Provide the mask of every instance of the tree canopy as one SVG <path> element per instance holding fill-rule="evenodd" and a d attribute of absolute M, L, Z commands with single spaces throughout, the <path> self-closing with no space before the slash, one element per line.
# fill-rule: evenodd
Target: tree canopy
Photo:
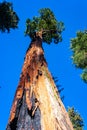
<path fill-rule="evenodd" d="M 12 3 L 4 1 L 5 2 L 0 3 L 0 30 L 1 32 L 5 32 L 5 31 L 9 32 L 11 28 L 14 29 L 18 27 L 19 18 L 18 17 L 15 11 L 13 10 Z"/>
<path fill-rule="evenodd" d="M 31 19 L 27 19 L 26 22 L 26 28 L 25 35 L 27 35 L 32 39 L 34 38 L 36 33 L 38 32 L 42 32 L 42 38 L 43 42 L 45 42 L 49 44 L 53 41 L 51 40 L 54 40 L 54 43 L 58 43 L 58 42 L 62 41 L 62 37 L 61 34 L 64 29 L 64 25 L 63 22 L 58 22 L 55 17 L 52 11 L 48 8 L 43 8 L 39 10 L 39 15 L 40 13 L 39 17 L 35 17 L 37 16 L 33 17 L 32 21 Z"/>
<path fill-rule="evenodd" d="M 83 120 L 80 115 L 74 108 L 75 107 L 70 107 L 72 108 L 68 108 L 68 113 L 71 121 L 73 125 L 74 130 L 83 130 L 84 123 Z"/>
<path fill-rule="evenodd" d="M 78 31 L 76 37 L 72 39 L 71 40 L 71 48 L 73 52 L 72 58 L 73 62 L 77 68 L 79 68 L 83 70 L 83 72 L 81 76 L 83 80 L 87 83 L 87 31 Z"/>

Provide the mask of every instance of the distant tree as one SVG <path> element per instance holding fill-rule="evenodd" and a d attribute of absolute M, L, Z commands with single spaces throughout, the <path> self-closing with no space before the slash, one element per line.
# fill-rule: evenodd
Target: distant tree
<path fill-rule="evenodd" d="M 54 40 L 54 43 L 58 43 L 58 42 L 62 41 L 62 37 L 61 34 L 64 29 L 64 25 L 63 22 L 58 22 L 55 17 L 52 11 L 48 8 L 43 8 L 45 9 L 40 9 L 39 12 L 40 16 L 38 17 L 33 17 L 33 18 L 32 20 L 28 19 L 26 21 L 26 28 L 25 35 L 31 36 L 29 37 L 32 39 L 34 39 L 35 35 L 35 34 L 40 36 L 44 43 L 45 42 L 49 44 L 53 41 L 51 40 Z"/>
<path fill-rule="evenodd" d="M 87 84 L 87 31 L 82 31 L 84 32 L 80 31 L 78 32 L 77 33 L 77 34 L 75 38 L 71 39 L 71 48 L 73 52 L 72 58 L 73 62 L 77 68 L 79 68 L 83 70 L 83 72 L 81 76 L 81 77 Z"/>
<path fill-rule="evenodd" d="M 6 32 L 4 31 L 10 32 L 11 27 L 13 29 L 14 29 L 18 27 L 19 18 L 18 17 L 16 13 L 13 9 L 12 3 L 4 1 L 5 2 L 0 3 L 0 31 L 2 32 Z"/>
<path fill-rule="evenodd" d="M 80 114 L 73 108 L 75 107 L 70 107 L 72 108 L 68 108 L 68 113 L 71 121 L 73 125 L 74 130 L 83 130 L 84 123 L 82 118 Z"/>

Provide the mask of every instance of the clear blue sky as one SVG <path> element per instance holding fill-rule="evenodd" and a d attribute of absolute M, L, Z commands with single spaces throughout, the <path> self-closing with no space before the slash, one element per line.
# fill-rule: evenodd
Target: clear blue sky
<path fill-rule="evenodd" d="M 31 18 L 38 15 L 38 11 L 40 8 L 49 7 L 54 13 L 58 21 L 63 21 L 65 25 L 65 30 L 63 33 L 63 41 L 57 45 L 56 45 L 52 43 L 51 45 L 43 44 L 44 49 L 45 53 L 45 57 L 48 63 L 48 66 L 51 73 L 59 79 L 59 83 L 64 89 L 64 91 L 62 92 L 65 96 L 64 103 L 66 108 L 69 106 L 74 106 L 82 116 L 85 125 L 84 130 L 87 130 L 87 84 L 86 84 L 81 80 L 80 76 L 81 70 L 75 68 L 73 64 L 72 63 L 71 57 L 72 53 L 70 49 L 70 39 L 76 36 L 76 32 L 79 30 L 83 30 L 87 29 L 87 0 L 65 0 L 67 1 L 61 0 L 43 0 L 45 1 L 37 0 L 20 0 L 22 1 L 14 0 L 7 0 L 14 3 L 13 4 L 14 9 L 17 13 L 20 19 L 19 26 L 19 28 L 15 30 L 11 30 L 9 34 L 0 32 L 0 87 L 1 85 L 0 92 L 0 130 L 5 130 L 7 122 L 8 122 L 9 114 L 14 96 L 19 80 L 20 75 L 24 59 L 25 54 L 30 42 L 29 38 L 24 36 L 25 24 L 25 22 L 28 17 Z"/>

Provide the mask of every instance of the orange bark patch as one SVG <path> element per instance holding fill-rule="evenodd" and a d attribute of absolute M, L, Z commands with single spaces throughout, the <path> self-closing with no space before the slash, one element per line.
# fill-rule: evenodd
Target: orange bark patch
<path fill-rule="evenodd" d="M 69 119 L 68 115 L 60 99 L 59 94 L 57 94 L 56 86 L 55 85 L 51 75 L 48 70 L 46 62 L 44 58 L 44 53 L 41 44 L 41 40 L 40 42 L 37 38 L 37 41 L 34 41 L 28 51 L 27 51 L 21 75 L 20 80 L 16 93 L 12 107 L 9 122 L 9 124 L 13 123 L 14 125 L 14 119 L 16 118 L 17 121 L 15 125 L 15 130 L 16 128 L 16 126 L 19 122 L 19 126 L 22 130 L 23 129 L 27 126 L 27 129 L 32 130 L 36 129 L 36 125 L 38 130 L 73 130 L 72 126 Z M 13 125 L 11 130 L 12 130 L 14 126 Z M 22 121 L 21 119 L 22 116 Z M 20 122 L 19 120 L 20 118 Z"/>

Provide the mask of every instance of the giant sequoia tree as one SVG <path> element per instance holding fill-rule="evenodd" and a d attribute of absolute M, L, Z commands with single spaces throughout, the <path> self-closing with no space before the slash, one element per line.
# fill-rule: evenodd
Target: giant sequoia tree
<path fill-rule="evenodd" d="M 12 107 L 10 114 L 10 116 L 6 130 L 10 130 L 60 130 L 73 130 L 73 128 L 68 115 L 63 105 L 58 92 L 51 75 L 49 71 L 48 70 L 46 61 L 44 57 L 44 51 L 42 47 L 42 42 L 49 43 L 50 43 L 54 40 L 55 44 L 62 40 L 61 34 L 64 28 L 63 23 L 57 21 L 53 13 L 50 9 L 46 8 L 39 11 L 40 15 L 39 17 L 33 17 L 32 21 L 29 18 L 26 22 L 26 29 L 25 34 L 31 37 L 31 43 L 26 53 L 26 55 L 24 63 L 20 77 L 20 79 L 16 92 Z"/>
<path fill-rule="evenodd" d="M 79 68 L 83 70 L 83 72 L 81 76 L 81 77 L 87 84 L 87 31 L 82 31 L 84 32 L 80 31 L 78 32 L 77 33 L 77 34 L 75 38 L 71 39 L 71 48 L 73 52 L 73 57 L 72 55 L 73 62 L 77 68 Z"/>

